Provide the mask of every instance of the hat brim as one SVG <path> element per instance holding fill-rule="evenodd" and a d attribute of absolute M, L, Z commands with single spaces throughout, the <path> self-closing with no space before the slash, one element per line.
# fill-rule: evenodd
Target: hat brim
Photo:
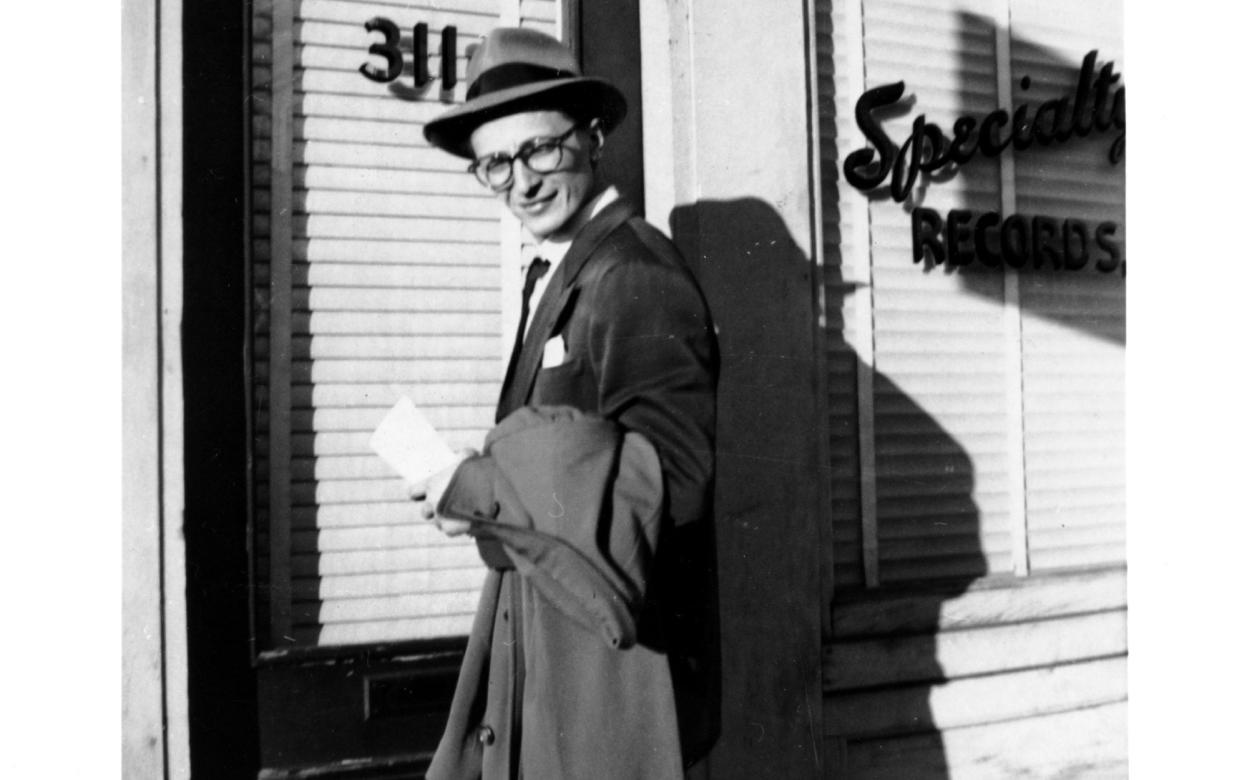
<path fill-rule="evenodd" d="M 488 121 L 521 111 L 545 108 L 559 108 L 575 116 L 588 116 L 600 118 L 605 134 L 615 128 L 626 115 L 627 105 L 623 94 L 607 81 L 590 77 L 572 77 L 530 83 L 496 91 L 466 102 L 444 113 L 424 126 L 423 135 L 429 143 L 458 157 L 473 159 L 470 136 L 477 127 Z"/>

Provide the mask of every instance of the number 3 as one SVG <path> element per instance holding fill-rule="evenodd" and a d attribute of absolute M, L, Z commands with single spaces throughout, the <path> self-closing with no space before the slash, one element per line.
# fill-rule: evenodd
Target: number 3
<path fill-rule="evenodd" d="M 383 71 L 379 71 L 369 63 L 365 63 L 359 67 L 359 71 L 368 79 L 381 83 L 392 82 L 399 78 L 404 68 L 404 59 L 399 47 L 400 37 L 400 30 L 390 19 L 375 17 L 365 22 L 365 27 L 368 32 L 381 31 L 385 39 L 383 44 L 377 43 L 370 44 L 369 54 L 385 57 L 388 67 Z"/>

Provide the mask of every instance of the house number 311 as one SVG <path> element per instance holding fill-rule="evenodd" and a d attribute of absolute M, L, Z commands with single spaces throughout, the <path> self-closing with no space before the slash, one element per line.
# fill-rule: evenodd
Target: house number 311
<path fill-rule="evenodd" d="M 379 70 L 370 63 L 364 63 L 358 70 L 367 78 L 375 82 L 386 83 L 396 81 L 403 73 L 406 65 L 401 45 L 401 35 L 399 27 L 388 18 L 376 17 L 367 21 L 364 26 L 368 32 L 380 32 L 385 40 L 381 43 L 372 43 L 368 50 L 369 54 L 384 58 L 387 67 Z M 416 88 L 424 87 L 433 80 L 429 68 L 428 25 L 424 21 L 413 25 L 413 81 Z M 440 50 L 441 58 L 440 78 L 442 90 L 452 90 L 457 83 L 456 64 L 457 30 L 455 26 L 447 26 L 442 29 Z"/>

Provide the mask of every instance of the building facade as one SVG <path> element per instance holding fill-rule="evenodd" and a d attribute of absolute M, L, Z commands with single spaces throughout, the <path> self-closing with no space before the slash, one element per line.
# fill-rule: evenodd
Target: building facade
<path fill-rule="evenodd" d="M 125 29 L 135 53 L 126 94 L 150 97 L 127 131 L 127 179 L 144 225 L 127 246 L 127 322 L 131 384 L 163 444 L 146 462 L 162 492 L 127 507 L 127 544 L 144 550 L 127 567 L 127 611 L 161 621 L 163 643 L 126 645 L 130 676 L 160 668 L 163 691 L 128 718 L 127 760 L 145 776 L 418 777 L 439 734 L 483 571 L 472 545 L 414 522 L 399 480 L 368 448 L 369 435 L 398 397 L 409 395 L 454 446 L 478 446 L 489 427 L 515 323 L 524 235 L 454 159 L 425 145 L 420 126 L 465 95 L 464 68 L 473 46 L 495 25 L 529 25 L 567 40 L 590 73 L 609 77 L 626 92 L 632 112 L 607 146 L 606 171 L 684 251 L 717 319 L 722 356 L 716 534 L 722 629 L 723 735 L 700 777 L 879 777 L 1118 776 L 1126 774 L 1126 590 L 1124 476 L 1125 231 L 1124 82 L 1121 4 L 1036 0 L 780 0 L 758 3 L 657 0 L 596 4 L 566 0 L 447 0 L 435 3 L 258 0 L 198 8 L 171 2 L 129 6 Z"/>

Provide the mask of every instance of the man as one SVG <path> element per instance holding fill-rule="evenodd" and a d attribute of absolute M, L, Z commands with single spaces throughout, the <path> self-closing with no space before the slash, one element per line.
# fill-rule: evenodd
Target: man
<path fill-rule="evenodd" d="M 429 143 L 471 161 L 470 171 L 514 213 L 539 245 L 526 275 L 521 321 L 487 448 L 414 494 L 420 513 L 449 535 L 474 535 L 489 570 L 445 733 L 429 771 L 430 778 L 673 778 L 704 755 L 718 731 L 718 682 L 710 518 L 718 356 L 711 319 L 701 293 L 671 242 L 639 217 L 597 171 L 607 135 L 625 117 L 626 101 L 613 84 L 581 75 L 572 52 L 553 38 L 527 29 L 496 29 L 476 50 L 469 64 L 467 100 L 424 127 Z"/>

